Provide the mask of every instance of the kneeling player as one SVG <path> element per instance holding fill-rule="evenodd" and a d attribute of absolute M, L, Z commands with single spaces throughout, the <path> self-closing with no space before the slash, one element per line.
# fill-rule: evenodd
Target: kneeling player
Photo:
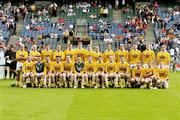
<path fill-rule="evenodd" d="M 117 71 L 117 65 L 115 61 L 114 63 L 113 56 L 109 56 L 109 60 L 106 64 L 105 81 L 107 89 L 110 85 L 112 88 L 115 84 L 115 81 L 117 81 L 118 77 L 117 73 L 116 75 Z M 119 87 L 117 86 L 116 86 L 114 87 Z"/>
<path fill-rule="evenodd" d="M 137 63 L 136 67 L 132 69 L 132 77 L 129 82 L 129 87 L 140 87 L 142 83 L 143 85 L 144 83 L 144 81 L 141 81 L 142 71 L 141 64 L 139 63 Z"/>
<path fill-rule="evenodd" d="M 87 85 L 85 86 L 92 88 L 90 87 L 94 87 L 95 83 L 95 74 L 96 76 L 95 72 L 96 72 L 95 68 L 95 64 L 93 63 L 92 56 L 88 56 L 88 60 L 85 64 L 84 72 L 82 80 L 82 84 L 81 82 L 82 86 L 80 87 L 84 88 L 85 83 Z"/>
<path fill-rule="evenodd" d="M 144 85 L 142 84 L 141 88 L 151 88 L 152 84 L 152 80 L 153 82 L 156 78 L 155 77 L 155 69 L 156 68 L 152 67 L 152 65 L 150 61 L 147 65 L 147 68 L 144 68 L 142 72 L 142 80 L 140 81 L 144 81 Z"/>
<path fill-rule="evenodd" d="M 96 88 L 100 87 L 105 88 L 105 72 L 104 74 L 105 70 L 105 62 L 104 64 L 103 59 L 101 55 L 100 57 L 99 55 L 98 60 L 96 64 L 97 69 L 96 72 L 96 80 L 95 78 L 96 86 L 95 85 Z"/>
<path fill-rule="evenodd" d="M 61 61 L 61 57 L 59 56 L 56 57 L 56 62 L 53 63 L 53 73 L 54 71 L 53 76 L 54 81 L 55 79 L 54 85 L 55 83 L 54 87 L 55 85 L 57 89 L 57 87 L 62 87 L 63 85 L 63 83 L 62 79 L 64 68 L 63 67 L 63 63 Z"/>
<path fill-rule="evenodd" d="M 74 63 L 71 61 L 71 57 L 69 55 L 68 57 L 67 55 L 66 60 L 63 65 L 64 65 L 63 81 L 63 83 L 65 88 L 68 87 L 73 87 L 73 84 L 76 76 L 74 67 Z"/>
<path fill-rule="evenodd" d="M 45 73 L 44 68 L 44 63 L 41 62 L 41 57 L 36 58 L 38 59 L 36 63 L 35 64 L 35 74 L 36 72 L 35 76 L 36 86 L 42 87 L 44 78 L 44 71 Z"/>
<path fill-rule="evenodd" d="M 124 57 L 122 57 L 121 56 L 120 61 L 121 62 L 117 63 L 117 67 L 118 81 L 116 81 L 116 87 L 121 87 L 122 88 L 126 86 L 127 85 L 127 81 L 129 81 L 130 77 L 130 67 L 128 63 L 126 62 L 125 61 Z"/>
<path fill-rule="evenodd" d="M 163 67 L 163 65 L 164 64 L 160 63 L 160 68 L 157 68 L 157 72 L 156 70 L 157 74 L 157 83 L 156 83 L 158 88 L 162 88 L 160 87 L 167 89 L 169 85 L 168 84 L 169 76 L 168 78 L 169 74 L 169 70 L 167 68 Z"/>
<path fill-rule="evenodd" d="M 23 88 L 26 88 L 27 87 L 27 83 L 31 83 L 32 87 L 33 86 L 35 85 L 34 78 L 34 63 L 32 62 L 30 57 L 28 57 L 28 60 L 23 64 L 22 69 L 23 73 L 22 78 Z"/>

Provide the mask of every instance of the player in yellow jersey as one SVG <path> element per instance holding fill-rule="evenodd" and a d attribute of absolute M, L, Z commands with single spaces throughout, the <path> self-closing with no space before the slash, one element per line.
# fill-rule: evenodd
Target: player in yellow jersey
<path fill-rule="evenodd" d="M 49 56 L 50 60 L 53 60 L 53 52 L 50 48 L 50 45 L 46 45 L 44 50 L 42 50 L 41 55 L 42 59 L 45 60 L 47 56 L 48 58 Z"/>
<path fill-rule="evenodd" d="M 157 54 L 157 61 L 156 59 L 158 67 L 162 61 L 163 64 L 163 66 L 164 64 L 166 68 L 169 68 L 171 59 L 170 54 L 166 51 L 166 47 L 167 46 L 163 45 L 160 52 L 158 53 Z"/>
<path fill-rule="evenodd" d="M 137 63 L 136 68 L 135 66 L 132 70 L 132 75 L 130 76 L 132 76 L 129 83 L 128 82 L 129 86 L 130 87 L 140 87 L 141 85 L 142 71 L 142 67 L 140 63 Z"/>
<path fill-rule="evenodd" d="M 16 59 L 17 63 L 16 67 L 17 75 L 17 86 L 19 86 L 20 82 L 20 75 L 22 68 L 23 63 L 27 60 L 28 56 L 28 52 L 24 50 L 24 45 L 21 45 L 20 48 L 21 49 L 16 52 Z"/>
<path fill-rule="evenodd" d="M 164 67 L 162 61 L 160 64 L 160 68 L 157 68 L 156 72 L 157 82 L 158 83 L 156 83 L 158 88 L 161 88 L 162 87 L 166 89 L 170 86 L 168 84 L 169 76 L 169 72 L 168 68 Z"/>
<path fill-rule="evenodd" d="M 115 83 L 116 80 L 117 82 L 118 77 L 116 73 L 117 73 L 117 65 L 115 61 L 114 62 L 114 57 L 110 55 L 109 58 L 108 62 L 106 62 L 105 77 L 105 82 L 107 89 L 110 85 L 112 88 Z M 115 87 L 117 87 L 116 85 Z"/>
<path fill-rule="evenodd" d="M 112 56 L 114 62 L 115 58 L 115 54 L 113 50 L 111 49 L 111 45 L 109 45 L 108 44 L 107 49 L 103 54 L 103 60 L 105 63 L 110 61 L 107 60 L 109 60 L 109 56 Z"/>
<path fill-rule="evenodd" d="M 99 55 L 98 60 L 96 63 L 96 69 L 97 67 L 96 72 L 96 79 L 95 83 L 96 81 L 96 87 L 95 85 L 96 88 L 100 87 L 105 88 L 105 72 L 104 74 L 106 65 L 103 61 L 103 59 L 101 55 L 100 57 Z"/>
<path fill-rule="evenodd" d="M 76 73 L 74 66 L 74 62 L 72 61 L 70 56 L 67 56 L 65 62 L 63 64 L 64 68 L 63 79 L 65 89 L 67 87 L 73 87 L 73 84 L 76 76 L 75 72 Z"/>
<path fill-rule="evenodd" d="M 119 81 L 116 81 L 116 87 L 118 87 L 125 88 L 123 87 L 127 86 L 127 81 L 129 81 L 130 77 L 130 66 L 126 61 L 124 57 L 121 57 L 119 62 L 117 64 L 117 71 L 118 79 L 117 80 Z"/>
<path fill-rule="evenodd" d="M 52 67 L 53 65 L 53 75 L 55 82 L 54 83 L 55 85 L 54 86 L 58 87 L 62 87 L 63 85 L 63 81 L 62 80 L 64 68 L 63 67 L 63 63 L 60 61 L 62 61 L 60 56 L 58 56 L 57 55 L 56 60 L 53 64 Z"/>
<path fill-rule="evenodd" d="M 129 52 L 126 50 L 125 49 L 123 44 L 120 45 L 120 50 L 116 51 L 115 54 L 116 58 L 116 62 L 119 62 L 122 57 L 124 58 L 125 62 L 129 62 Z"/>
<path fill-rule="evenodd" d="M 29 56 L 31 56 L 32 61 L 35 62 L 37 61 L 38 57 L 39 55 L 40 57 L 40 54 L 37 50 L 36 46 L 34 44 L 31 48 L 31 50 L 29 54 Z"/>
<path fill-rule="evenodd" d="M 131 50 L 129 54 L 130 68 L 131 68 L 135 67 L 137 63 L 141 62 L 141 50 L 140 52 L 137 48 L 137 45 L 135 45 L 137 44 L 133 45 L 133 49 Z"/>
<path fill-rule="evenodd" d="M 56 61 L 57 57 L 61 57 L 59 59 L 62 61 L 64 61 L 65 57 L 65 55 L 63 51 L 61 49 L 61 45 L 57 45 L 56 51 L 54 51 L 53 56 L 53 61 Z"/>
<path fill-rule="evenodd" d="M 147 65 L 147 67 L 142 70 L 142 80 L 141 78 L 142 83 L 145 83 L 143 84 L 142 84 L 141 88 L 151 88 L 152 86 L 152 82 L 156 79 L 155 74 L 156 76 L 156 69 L 153 67 L 151 62 L 150 61 Z"/>
<path fill-rule="evenodd" d="M 76 61 L 79 56 L 84 62 L 86 57 L 87 51 L 87 50 L 82 47 L 82 42 L 78 42 L 78 45 L 76 50 L 73 51 L 75 51 L 74 54 L 75 59 Z"/>
<path fill-rule="evenodd" d="M 154 64 L 155 62 L 155 55 L 154 51 L 151 50 L 150 45 L 147 44 L 146 46 L 146 50 L 142 52 L 142 61 L 145 68 L 148 67 L 148 63 L 150 63 Z"/>
<path fill-rule="evenodd" d="M 85 61 L 86 63 L 89 59 L 89 56 L 93 58 L 92 59 L 94 62 L 94 57 L 95 53 L 92 49 L 92 46 L 90 45 L 88 45 L 86 55 Z"/>
<path fill-rule="evenodd" d="M 95 63 L 93 63 L 93 59 L 92 56 L 88 56 L 88 61 L 85 63 L 85 67 L 83 72 L 84 72 L 82 80 L 82 84 L 81 82 L 82 86 L 80 87 L 84 88 L 85 83 L 86 85 L 86 86 L 90 88 L 94 87 L 95 83 L 95 79 L 96 75 L 95 73 L 96 73 Z"/>
<path fill-rule="evenodd" d="M 65 57 L 66 60 L 67 56 L 69 56 L 72 62 L 73 61 L 74 63 L 74 56 L 75 52 L 72 48 L 72 44 L 68 44 L 67 48 L 68 49 L 64 51 Z"/>
<path fill-rule="evenodd" d="M 52 63 L 49 56 L 45 57 L 45 60 L 43 62 L 43 63 L 45 67 L 45 73 L 44 86 L 44 87 L 48 88 L 46 87 L 53 87 L 51 85 L 54 81 L 52 73 L 53 73 L 53 68 Z"/>
<path fill-rule="evenodd" d="M 38 58 L 37 56 L 37 62 L 35 64 L 35 76 L 36 86 L 41 87 L 42 87 L 43 83 L 44 85 L 45 70 L 45 64 L 41 61 L 42 59 L 40 55 Z"/>
<path fill-rule="evenodd" d="M 34 85 L 35 87 L 34 75 L 35 69 L 34 68 L 34 64 L 31 60 L 31 56 L 30 58 L 29 56 L 27 61 L 23 63 L 22 69 L 23 75 L 22 73 L 22 78 L 23 88 L 26 88 L 27 87 L 27 83 L 31 83 L 33 87 Z"/>
<path fill-rule="evenodd" d="M 94 60 L 92 61 L 97 62 L 100 56 L 102 59 L 102 54 L 99 50 L 99 46 L 96 46 L 95 49 L 94 56 Z"/>

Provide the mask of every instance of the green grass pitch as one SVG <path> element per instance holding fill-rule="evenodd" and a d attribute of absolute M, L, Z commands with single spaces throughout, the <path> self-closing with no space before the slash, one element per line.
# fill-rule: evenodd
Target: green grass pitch
<path fill-rule="evenodd" d="M 12 81 L 8 80 L 0 80 L 0 120 L 180 120 L 180 73 L 171 73 L 170 78 L 170 88 L 166 90 L 162 89 L 158 90 L 140 89 L 35 89 L 29 88 L 25 89 L 21 88 L 13 88 L 9 86 Z"/>

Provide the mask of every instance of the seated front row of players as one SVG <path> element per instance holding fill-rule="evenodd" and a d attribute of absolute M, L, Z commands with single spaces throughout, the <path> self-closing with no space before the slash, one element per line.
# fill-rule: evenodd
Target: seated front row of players
<path fill-rule="evenodd" d="M 127 87 L 134 87 L 149 88 L 154 87 L 161 88 L 159 87 L 168 88 L 168 69 L 164 67 L 161 62 L 159 68 L 154 68 L 151 63 L 148 63 L 147 67 L 145 68 L 142 67 L 141 63 L 138 63 L 135 67 L 130 70 L 130 66 L 122 56 L 117 64 L 113 59 L 113 56 L 109 56 L 109 62 L 105 63 L 103 61 L 102 56 L 99 56 L 97 63 L 94 63 L 91 56 L 88 57 L 88 61 L 84 63 L 79 56 L 75 63 L 71 61 L 70 56 L 67 56 L 65 62 L 61 62 L 60 57 L 57 57 L 55 62 L 51 62 L 48 56 L 44 61 L 41 61 L 41 57 L 38 57 L 37 62 L 32 62 L 30 57 L 28 57 L 28 60 L 23 64 L 22 69 L 23 73 L 22 78 L 23 87 L 26 87 L 27 83 L 31 83 L 32 86 L 37 87 L 65 87 L 63 88 L 71 87 L 78 88 L 79 85 L 82 88 L 88 87 L 91 88 L 96 88 L 103 87 L 101 88 L 110 87 L 120 88 Z"/>

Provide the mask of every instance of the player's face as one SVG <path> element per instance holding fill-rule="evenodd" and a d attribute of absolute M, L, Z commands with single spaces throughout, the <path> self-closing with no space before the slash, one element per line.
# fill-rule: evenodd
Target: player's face
<path fill-rule="evenodd" d="M 95 48 L 96 53 L 97 52 L 99 51 L 99 47 L 97 45 Z"/>
<path fill-rule="evenodd" d="M 31 60 L 31 57 L 28 57 L 28 62 L 32 61 Z"/>
<path fill-rule="evenodd" d="M 81 62 L 81 58 L 79 56 L 77 59 L 77 62 Z"/>
<path fill-rule="evenodd" d="M 141 65 L 139 64 L 137 64 L 137 69 L 140 69 L 141 67 Z"/>
<path fill-rule="evenodd" d="M 137 45 L 133 45 L 133 49 L 136 50 L 137 49 Z"/>
<path fill-rule="evenodd" d="M 49 61 L 51 59 L 48 57 L 46 57 L 46 61 Z"/>
<path fill-rule="evenodd" d="M 89 63 L 90 62 L 92 62 L 92 57 L 90 55 L 88 58 Z"/>
<path fill-rule="evenodd" d="M 60 57 L 56 57 L 56 62 L 60 62 Z"/>
<path fill-rule="evenodd" d="M 166 51 L 166 46 L 162 46 L 162 49 L 161 49 L 163 52 Z"/>
<path fill-rule="evenodd" d="M 67 61 L 69 64 L 70 60 L 70 56 L 67 56 Z"/>
<path fill-rule="evenodd" d="M 82 48 L 82 42 L 79 42 L 78 44 L 78 48 Z"/>
<path fill-rule="evenodd" d="M 72 45 L 69 45 L 68 48 L 70 50 L 72 50 Z"/>
<path fill-rule="evenodd" d="M 111 45 L 108 45 L 108 51 L 112 50 L 111 49 Z"/>
<path fill-rule="evenodd" d="M 148 68 L 151 68 L 152 64 L 151 66 L 151 63 L 148 63 Z"/>
<path fill-rule="evenodd" d="M 38 57 L 38 62 L 41 62 L 41 57 Z"/>
<path fill-rule="evenodd" d="M 98 58 L 99 62 L 102 62 L 102 57 L 101 56 Z"/>
<path fill-rule="evenodd" d="M 121 63 L 124 63 L 124 58 L 121 58 L 120 62 L 121 60 Z"/>
<path fill-rule="evenodd" d="M 24 50 L 24 46 L 22 45 L 20 48 L 21 52 L 22 51 Z"/>
<path fill-rule="evenodd" d="M 109 56 L 109 61 L 112 62 L 113 62 L 113 57 L 111 56 Z"/>
<path fill-rule="evenodd" d="M 57 51 L 60 51 L 61 50 L 61 46 L 59 44 L 57 47 Z"/>
<path fill-rule="evenodd" d="M 124 50 L 124 46 L 120 46 L 120 50 Z"/>
<path fill-rule="evenodd" d="M 88 45 L 87 50 L 90 51 L 91 51 L 91 47 L 92 46 Z"/>

